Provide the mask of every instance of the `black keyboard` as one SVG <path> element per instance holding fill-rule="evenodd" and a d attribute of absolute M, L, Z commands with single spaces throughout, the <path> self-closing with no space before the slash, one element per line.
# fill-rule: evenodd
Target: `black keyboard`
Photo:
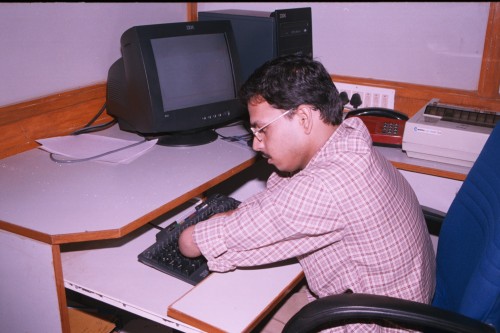
<path fill-rule="evenodd" d="M 193 213 L 180 222 L 174 222 L 165 228 L 156 235 L 156 242 L 139 254 L 138 260 L 145 264 L 182 280 L 193 285 L 195 285 L 204 279 L 209 273 L 206 259 L 202 256 L 195 258 L 190 258 L 183 256 L 180 252 L 178 245 L 178 240 L 181 232 L 188 227 L 206 219 L 218 213 L 225 212 L 237 208 L 240 203 L 238 200 L 221 194 L 215 194 L 210 196 L 203 202 L 196 206 Z"/>

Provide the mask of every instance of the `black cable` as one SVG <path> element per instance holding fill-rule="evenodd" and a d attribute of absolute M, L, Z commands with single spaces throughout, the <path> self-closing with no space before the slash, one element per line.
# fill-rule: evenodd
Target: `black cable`
<path fill-rule="evenodd" d="M 93 124 L 97 119 L 104 111 L 106 108 L 106 101 L 98 112 L 84 127 L 84 128 L 89 126 Z"/>
<path fill-rule="evenodd" d="M 115 149 L 104 153 L 89 157 L 85 158 L 77 159 L 60 159 L 55 157 L 56 153 L 50 153 L 50 159 L 55 162 L 60 163 L 72 163 L 88 161 L 92 160 L 118 152 L 138 145 L 148 141 L 150 141 L 146 139 L 132 144 L 127 146 Z M 96 115 L 82 128 L 71 133 L 70 135 L 78 135 L 86 133 L 94 132 L 98 130 L 104 129 L 116 123 L 116 118 L 111 121 L 100 125 L 91 126 L 98 118 L 102 114 L 106 108 L 106 104 L 105 102 Z"/>
<path fill-rule="evenodd" d="M 148 222 L 148 224 L 149 224 L 155 228 L 160 230 L 164 230 L 165 229 L 151 222 Z"/>
<path fill-rule="evenodd" d="M 111 121 L 103 124 L 92 126 L 87 126 L 71 133 L 70 135 L 79 135 L 81 134 L 95 132 L 95 131 L 107 128 L 117 123 L 116 119 L 114 119 Z"/>
<path fill-rule="evenodd" d="M 229 142 L 240 142 L 242 141 L 249 145 L 248 143 L 252 138 L 252 133 L 249 132 L 241 135 L 231 136 L 225 136 L 221 134 L 216 131 L 217 135 L 222 139 Z M 226 128 L 239 125 L 242 124 L 245 126 L 245 122 L 241 121 L 239 121 L 223 127 L 221 128 Z"/>
<path fill-rule="evenodd" d="M 115 118 L 111 121 L 104 124 L 93 126 L 91 126 L 99 117 L 106 109 L 106 101 L 102 106 L 101 108 L 95 116 L 82 128 L 70 133 L 70 135 L 78 135 L 80 134 L 94 132 L 98 130 L 104 129 L 115 124 L 117 122 Z"/>

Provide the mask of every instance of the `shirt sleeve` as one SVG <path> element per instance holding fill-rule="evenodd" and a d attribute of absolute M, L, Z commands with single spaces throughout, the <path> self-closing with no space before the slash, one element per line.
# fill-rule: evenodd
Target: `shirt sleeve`
<path fill-rule="evenodd" d="M 194 239 L 203 254 L 207 258 L 209 268 L 214 271 L 228 271 L 237 267 L 256 266 L 284 260 L 302 255 L 328 245 L 340 239 L 342 225 L 337 222 L 337 210 L 335 206 L 335 202 L 321 180 L 309 175 L 302 175 L 298 174 L 291 178 L 285 178 L 262 192 L 257 194 L 244 203 L 230 215 L 213 218 L 199 223 L 195 226 Z"/>

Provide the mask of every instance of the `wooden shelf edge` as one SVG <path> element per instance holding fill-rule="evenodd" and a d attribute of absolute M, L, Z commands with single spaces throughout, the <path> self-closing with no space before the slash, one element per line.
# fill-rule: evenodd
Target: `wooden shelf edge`
<path fill-rule="evenodd" d="M 390 161 L 398 169 L 413 172 L 430 175 L 435 176 L 462 181 L 465 180 L 466 176 L 465 174 L 437 169 L 410 164 L 399 162 Z"/>

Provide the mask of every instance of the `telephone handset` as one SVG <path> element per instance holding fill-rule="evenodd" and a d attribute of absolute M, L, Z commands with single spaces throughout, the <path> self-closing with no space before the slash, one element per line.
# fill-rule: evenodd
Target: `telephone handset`
<path fill-rule="evenodd" d="M 402 148 L 402 140 L 405 126 L 405 122 L 409 119 L 408 116 L 403 113 L 391 109 L 376 107 L 368 107 L 366 108 L 360 108 L 348 112 L 345 118 L 358 117 L 363 120 L 369 131 L 374 145 L 396 147 Z"/>

